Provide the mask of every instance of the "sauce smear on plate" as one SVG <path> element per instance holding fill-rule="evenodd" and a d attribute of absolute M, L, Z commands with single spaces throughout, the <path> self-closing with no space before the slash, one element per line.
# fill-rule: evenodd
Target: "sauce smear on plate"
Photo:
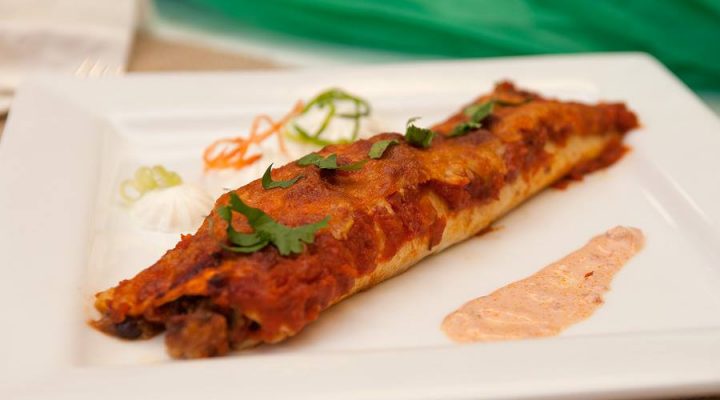
<path fill-rule="evenodd" d="M 568 327 L 589 317 L 603 302 L 603 294 L 608 290 L 613 277 L 631 257 L 641 249 L 644 243 L 644 237 L 641 231 L 635 228 L 618 226 L 594 238 L 583 247 L 560 260 L 551 264 L 529 277 L 501 288 L 490 294 L 470 301 L 444 319 L 442 329 L 451 340 L 458 342 L 472 342 L 529 338 L 555 335 Z"/>

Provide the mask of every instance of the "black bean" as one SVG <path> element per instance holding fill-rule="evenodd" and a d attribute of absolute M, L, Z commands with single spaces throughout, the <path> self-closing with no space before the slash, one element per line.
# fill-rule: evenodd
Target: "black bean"
<path fill-rule="evenodd" d="M 115 324 L 115 330 L 118 336 L 127 339 L 136 339 L 140 337 L 143 332 L 138 323 L 137 319 L 133 318 L 128 318 L 120 323 Z"/>

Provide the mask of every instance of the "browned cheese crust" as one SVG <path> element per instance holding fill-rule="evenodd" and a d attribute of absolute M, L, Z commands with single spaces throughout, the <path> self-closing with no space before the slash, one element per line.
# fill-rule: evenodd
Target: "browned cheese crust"
<path fill-rule="evenodd" d="M 273 171 L 275 180 L 289 179 L 301 173 L 305 177 L 287 189 L 264 190 L 258 180 L 234 191 L 248 205 L 258 208 L 289 227 L 316 222 L 330 215 L 329 225 L 317 232 L 315 239 L 300 255 L 281 256 L 273 245 L 251 254 L 239 254 L 223 250 L 226 224 L 214 211 L 194 235 L 187 235 L 158 261 L 134 277 L 98 294 L 95 307 L 103 316 L 92 324 L 105 332 L 129 339 L 150 337 L 166 328 L 168 352 L 176 358 L 209 357 L 261 343 L 274 343 L 296 334 L 333 304 L 350 295 L 399 274 L 428 255 L 470 237 L 526 199 L 581 166 L 618 149 L 625 133 L 639 125 L 635 115 L 621 103 L 589 105 L 551 100 L 515 88 L 511 83 L 501 83 L 489 94 L 473 101 L 476 105 L 490 99 L 501 100 L 481 128 L 459 137 L 445 137 L 457 124 L 468 120 L 462 111 L 432 128 L 440 134 L 426 150 L 409 145 L 400 134 L 385 133 L 347 145 L 326 146 L 319 155 L 337 154 L 339 165 L 365 159 L 372 143 L 385 139 L 397 139 L 400 144 L 390 147 L 381 159 L 370 160 L 359 171 L 330 171 L 291 163 Z M 243 215 L 234 215 L 233 225 L 237 231 L 251 232 Z M 228 204 L 228 193 L 218 199 L 215 207 Z"/>

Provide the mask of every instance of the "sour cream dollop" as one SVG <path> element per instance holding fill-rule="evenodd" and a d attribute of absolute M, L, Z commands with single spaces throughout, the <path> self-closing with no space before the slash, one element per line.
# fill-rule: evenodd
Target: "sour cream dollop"
<path fill-rule="evenodd" d="M 201 224 L 203 220 L 210 212 L 214 204 L 213 198 L 204 190 L 193 184 L 184 183 L 179 185 L 147 192 L 132 205 L 131 213 L 143 229 L 171 233 L 190 233 L 195 231 Z"/>

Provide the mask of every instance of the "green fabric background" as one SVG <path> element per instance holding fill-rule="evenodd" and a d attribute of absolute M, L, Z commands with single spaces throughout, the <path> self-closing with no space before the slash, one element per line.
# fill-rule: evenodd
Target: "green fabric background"
<path fill-rule="evenodd" d="M 364 48 L 370 48 L 402 53 L 439 57 L 480 57 L 608 51 L 643 51 L 653 54 L 697 91 L 720 91 L 720 0 L 433 0 L 155 0 L 160 13 L 189 22 L 196 20 L 229 22 L 285 35 Z"/>

